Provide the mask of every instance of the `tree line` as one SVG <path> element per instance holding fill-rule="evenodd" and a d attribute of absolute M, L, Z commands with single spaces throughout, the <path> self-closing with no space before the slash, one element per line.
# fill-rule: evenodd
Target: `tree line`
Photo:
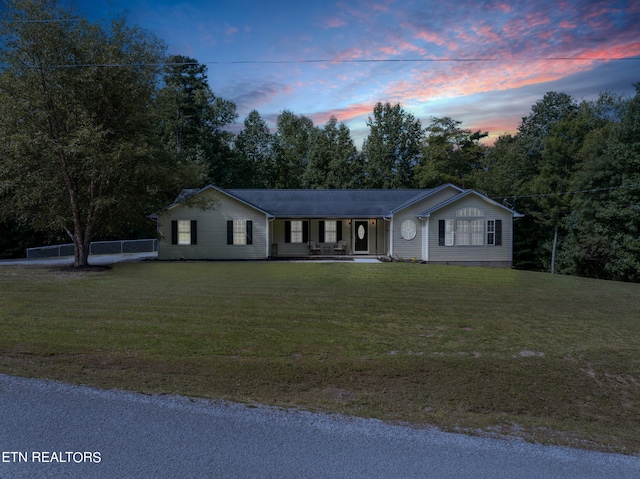
<path fill-rule="evenodd" d="M 0 156 L 0 255 L 23 254 L 25 245 L 69 238 L 75 244 L 77 266 L 86 265 L 90 240 L 153 235 L 145 216 L 170 203 L 182 188 L 211 184 L 231 188 L 427 188 L 450 182 L 464 188 L 472 188 L 526 215 L 515 223 L 514 265 L 519 268 L 640 282 L 640 82 L 630 99 L 603 92 L 596 100 L 578 102 L 565 93 L 549 92 L 534 104 L 513 135 L 502 135 L 492 145 L 482 141 L 489 134 L 462 128 L 462 123 L 449 117 L 430 118 L 425 126 L 399 104 L 377 102 L 367 120 L 368 133 L 359 151 L 347 126 L 333 117 L 325 124 L 316 126 L 311 119 L 288 110 L 280 112 L 273 130 L 255 109 L 244 118 L 242 130 L 234 134 L 230 127 L 239 120 L 235 103 L 215 95 L 208 82 L 206 65 L 183 55 L 168 56 L 163 42 L 121 17 L 95 24 L 50 0 L 10 0 L 0 23 Z"/>

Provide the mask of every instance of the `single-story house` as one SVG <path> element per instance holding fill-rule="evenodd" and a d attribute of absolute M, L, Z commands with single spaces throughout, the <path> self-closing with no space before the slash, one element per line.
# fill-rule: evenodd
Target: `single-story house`
<path fill-rule="evenodd" d="M 160 240 L 158 258 L 164 260 L 241 260 L 343 255 L 387 256 L 394 259 L 424 261 L 432 263 L 512 267 L 513 219 L 524 216 L 475 191 L 462 189 L 450 183 L 431 189 L 399 189 L 395 190 L 365 189 L 316 190 L 312 189 L 224 189 L 211 185 L 198 190 L 185 190 L 176 201 L 156 216 Z"/>

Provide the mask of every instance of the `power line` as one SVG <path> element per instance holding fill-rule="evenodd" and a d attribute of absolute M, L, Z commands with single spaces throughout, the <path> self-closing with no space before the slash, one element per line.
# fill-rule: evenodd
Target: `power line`
<path fill-rule="evenodd" d="M 312 64 L 358 64 L 383 63 L 475 63 L 507 61 L 506 59 L 496 58 L 409 58 L 405 59 L 345 59 L 341 60 L 333 59 L 282 60 L 240 60 L 218 61 L 192 62 L 133 63 L 92 63 L 31 66 L 33 68 L 67 68 L 96 67 L 105 68 L 112 67 L 116 68 L 137 67 L 179 66 L 202 65 L 244 65 Z M 640 57 L 627 57 L 623 58 L 615 57 L 529 57 L 521 59 L 528 61 L 591 61 L 598 62 L 621 61 L 639 61 Z"/>
<path fill-rule="evenodd" d="M 604 187 L 592 189 L 579 190 L 563 192 L 549 193 L 540 194 L 522 195 L 508 195 L 494 196 L 493 199 L 503 199 L 503 203 L 508 204 L 507 199 L 511 198 L 514 202 L 518 199 L 527 198 L 548 197 L 555 196 L 560 196 L 576 194 L 580 194 L 593 193 L 614 190 L 628 188 L 640 187 L 640 182 L 635 184 L 623 185 L 611 187 Z"/>
<path fill-rule="evenodd" d="M 48 23 L 59 23 L 79 21 L 81 18 L 72 18 L 68 19 L 61 19 L 39 20 L 0 20 L 0 23 L 29 24 Z"/>

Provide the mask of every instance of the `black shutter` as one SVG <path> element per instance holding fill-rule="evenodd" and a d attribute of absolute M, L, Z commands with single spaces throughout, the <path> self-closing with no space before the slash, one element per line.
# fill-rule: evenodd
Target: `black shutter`
<path fill-rule="evenodd" d="M 303 243 L 308 243 L 309 241 L 309 221 L 303 221 Z"/>
<path fill-rule="evenodd" d="M 178 242 L 178 224 L 177 220 L 172 220 L 171 223 L 171 244 L 176 245 Z"/>
<path fill-rule="evenodd" d="M 191 232 L 190 230 L 191 236 L 191 244 L 193 245 L 197 245 L 197 220 L 191 220 Z"/>
<path fill-rule="evenodd" d="M 246 223 L 246 244 L 248 245 L 252 245 L 252 220 L 247 220 Z"/>
<path fill-rule="evenodd" d="M 324 243 L 325 239 L 325 222 L 323 221 L 319 221 L 319 241 L 320 243 Z"/>
<path fill-rule="evenodd" d="M 438 238 L 438 242 L 439 246 L 444 246 L 445 244 L 445 220 L 439 220 L 438 225 L 439 231 Z"/>
<path fill-rule="evenodd" d="M 227 244 L 229 245 L 233 245 L 233 220 L 228 220 L 227 223 Z"/>
<path fill-rule="evenodd" d="M 343 239 L 342 236 L 342 221 L 337 221 L 336 223 L 337 233 L 337 237 L 336 241 L 340 241 Z"/>
<path fill-rule="evenodd" d="M 502 244 L 502 220 L 495 220 L 495 245 L 497 246 L 501 246 Z"/>
<path fill-rule="evenodd" d="M 291 243 L 291 221 L 285 221 L 285 243 Z"/>

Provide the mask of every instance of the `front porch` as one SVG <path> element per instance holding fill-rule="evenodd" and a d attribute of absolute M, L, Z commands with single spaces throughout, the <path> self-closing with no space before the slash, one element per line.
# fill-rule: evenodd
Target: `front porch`
<path fill-rule="evenodd" d="M 274 219 L 269 222 L 269 259 L 338 259 L 351 260 L 368 257 L 375 258 L 386 255 L 389 247 L 389 237 L 388 222 L 381 218 L 289 218 L 285 219 Z"/>

